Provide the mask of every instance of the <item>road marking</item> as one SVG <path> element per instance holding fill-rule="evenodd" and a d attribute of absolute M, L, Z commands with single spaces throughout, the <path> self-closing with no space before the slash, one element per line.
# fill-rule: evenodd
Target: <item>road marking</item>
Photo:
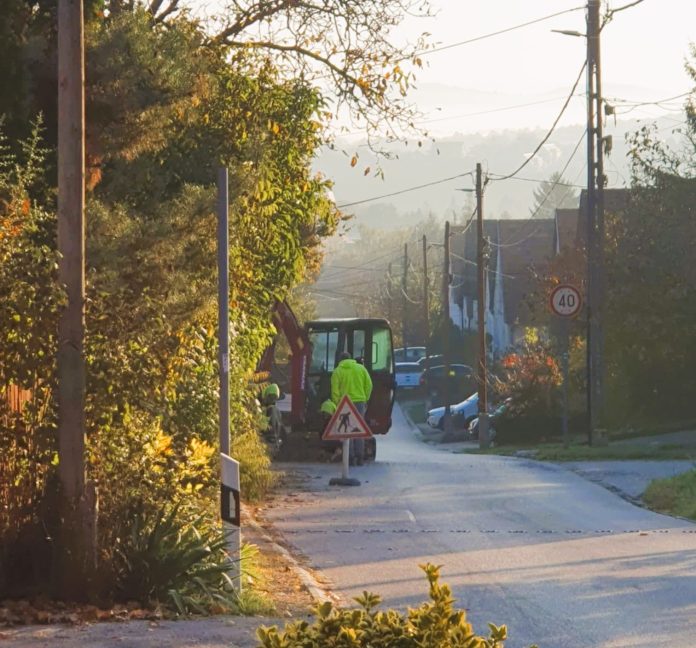
<path fill-rule="evenodd" d="M 415 524 L 416 522 L 416 518 L 414 514 L 409 510 L 406 510 L 406 512 L 411 522 Z"/>

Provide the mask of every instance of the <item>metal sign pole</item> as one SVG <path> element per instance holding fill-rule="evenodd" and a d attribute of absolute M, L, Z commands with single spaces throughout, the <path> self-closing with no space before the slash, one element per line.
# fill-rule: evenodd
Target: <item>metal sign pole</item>
<path fill-rule="evenodd" d="M 563 403 L 562 424 L 563 444 L 565 448 L 569 448 L 569 436 L 568 415 L 569 403 L 568 392 L 569 370 L 569 320 L 566 318 L 562 318 L 562 337 L 563 341 L 562 356 L 563 388 Z"/>
<path fill-rule="evenodd" d="M 218 333 L 219 355 L 219 432 L 221 464 L 221 516 L 227 541 L 228 552 L 232 565 L 230 576 L 237 592 L 241 593 L 242 588 L 241 569 L 241 538 L 239 464 L 229 456 L 230 450 L 229 377 L 229 271 L 228 172 L 227 168 L 219 168 L 217 179 L 218 195 L 217 210 L 218 214 L 217 235 L 218 267 Z"/>
<path fill-rule="evenodd" d="M 228 213 L 228 169 L 219 167 L 217 180 L 218 192 L 218 213 L 217 236 L 218 260 L 218 332 L 219 354 L 219 377 L 220 381 L 219 400 L 219 426 L 220 452 L 229 455 L 230 451 L 229 426 L 229 246 Z"/>
<path fill-rule="evenodd" d="M 349 470 L 350 460 L 349 456 L 350 452 L 350 440 L 345 438 L 342 442 L 342 480 L 349 480 Z"/>

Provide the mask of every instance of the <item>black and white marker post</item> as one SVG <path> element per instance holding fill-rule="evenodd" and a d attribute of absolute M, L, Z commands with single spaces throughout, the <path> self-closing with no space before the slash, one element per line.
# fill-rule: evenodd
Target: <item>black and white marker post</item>
<path fill-rule="evenodd" d="M 228 170 L 221 167 L 218 171 L 218 224 L 217 228 L 218 268 L 218 289 L 219 379 L 220 383 L 219 396 L 219 427 L 221 470 L 221 515 L 227 540 L 228 552 L 233 565 L 230 576 L 237 592 L 241 593 L 242 586 L 240 561 L 241 555 L 240 501 L 239 463 L 230 457 L 229 376 L 229 261 L 228 198 Z"/>

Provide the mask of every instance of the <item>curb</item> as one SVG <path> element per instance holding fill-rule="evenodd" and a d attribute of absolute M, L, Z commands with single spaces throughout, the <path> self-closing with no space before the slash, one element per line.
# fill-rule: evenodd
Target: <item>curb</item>
<path fill-rule="evenodd" d="M 241 508 L 244 518 L 246 524 L 251 527 L 287 561 L 290 567 L 295 573 L 312 598 L 317 603 L 323 603 L 329 601 L 334 603 L 338 600 L 335 595 L 321 586 L 314 576 L 298 562 L 286 548 L 276 542 L 256 520 L 252 514 L 246 506 L 242 505 Z"/>

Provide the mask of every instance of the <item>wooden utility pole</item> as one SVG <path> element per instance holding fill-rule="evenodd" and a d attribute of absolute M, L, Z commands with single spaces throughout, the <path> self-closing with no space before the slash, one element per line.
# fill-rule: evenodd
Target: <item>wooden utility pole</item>
<path fill-rule="evenodd" d="M 57 586 L 62 596 L 75 599 L 85 598 L 90 564 L 94 554 L 94 495 L 85 494 L 85 367 L 84 346 L 85 324 L 85 222 L 84 47 L 83 0 L 58 0 L 58 219 L 59 281 L 65 287 L 67 302 L 61 313 L 58 328 L 57 376 L 59 475 L 62 492 L 61 529 L 57 570 Z"/>
<path fill-rule="evenodd" d="M 407 303 L 407 289 L 408 257 L 408 245 L 406 242 L 404 246 L 403 271 L 402 276 L 402 284 L 401 288 L 402 292 L 402 345 L 404 349 L 404 360 L 407 361 L 408 359 L 407 312 L 408 314 Z"/>
<path fill-rule="evenodd" d="M 587 240 L 586 244 L 587 262 L 587 388 L 588 440 L 591 446 L 594 441 L 594 433 L 600 425 L 603 387 L 603 338 L 602 323 L 604 252 L 604 191 L 602 109 L 600 51 L 600 0 L 589 0 L 587 15 L 587 200 L 586 210 Z"/>
<path fill-rule="evenodd" d="M 476 169 L 477 233 L 477 276 L 478 298 L 477 312 L 478 318 L 478 340 L 479 344 L 478 357 L 478 369 L 477 380 L 478 384 L 479 444 L 481 448 L 489 447 L 488 430 L 487 382 L 487 352 L 485 318 L 487 303 L 486 294 L 485 251 L 485 243 L 483 223 L 483 193 L 482 170 L 481 164 L 477 162 Z"/>
<path fill-rule="evenodd" d="M 450 307 L 449 298 L 450 276 L 450 224 L 448 220 L 445 222 L 442 290 L 443 318 L 443 352 L 445 373 L 443 383 L 443 397 L 445 409 L 444 420 L 443 418 L 445 436 L 451 434 L 452 428 L 450 394 Z"/>
<path fill-rule="evenodd" d="M 388 317 L 390 325 L 394 326 L 393 307 L 393 296 L 392 292 L 393 288 L 392 275 L 392 264 L 391 261 L 388 265 L 387 286 L 388 308 Z"/>
<path fill-rule="evenodd" d="M 423 294 L 422 298 L 423 302 L 424 332 L 425 353 L 426 399 L 429 392 L 429 386 L 428 371 L 430 364 L 430 346 L 429 342 L 430 336 L 429 309 L 429 283 L 428 274 L 427 251 L 427 240 L 426 235 L 423 235 L 422 240 L 423 277 Z"/>

